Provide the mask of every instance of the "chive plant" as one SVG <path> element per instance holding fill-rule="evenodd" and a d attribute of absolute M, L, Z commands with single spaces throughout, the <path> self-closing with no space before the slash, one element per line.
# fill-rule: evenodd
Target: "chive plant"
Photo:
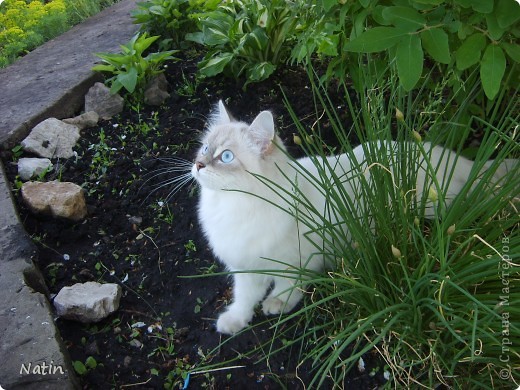
<path fill-rule="evenodd" d="M 332 174 L 326 158 L 328 151 L 319 138 L 319 129 L 306 130 L 292 112 L 293 118 L 300 130 L 302 140 L 313 140 L 303 145 L 319 169 L 319 175 L 312 179 L 328 198 L 328 209 L 326 213 L 307 204 L 304 212 L 295 213 L 295 217 L 319 235 L 323 254 L 336 263 L 335 268 L 326 275 L 313 275 L 306 302 L 299 311 L 279 319 L 276 329 L 290 318 L 301 317 L 304 329 L 292 343 L 303 343 L 300 360 L 312 362 L 316 371 L 310 387 L 318 387 L 329 381 L 341 388 L 346 374 L 367 351 L 377 350 L 391 374 L 391 386 L 435 387 L 441 384 L 457 387 L 495 388 L 510 385 L 519 381 L 518 371 L 520 328 L 513 318 L 520 318 L 520 290 L 513 287 L 519 283 L 520 221 L 517 204 L 520 191 L 519 166 L 512 159 L 520 154 L 518 135 L 520 119 L 518 95 L 513 95 L 504 114 L 497 118 L 492 109 L 489 121 L 475 117 L 461 129 L 459 116 L 472 104 L 471 92 L 452 119 L 441 123 L 440 106 L 431 111 L 425 101 L 439 102 L 440 97 L 404 94 L 395 77 L 375 81 L 367 67 L 363 67 L 366 88 L 358 99 L 360 106 L 356 108 L 345 85 L 345 94 L 353 122 L 352 129 L 344 129 L 320 85 L 315 85 L 317 105 L 325 112 L 336 134 L 340 150 L 356 162 L 349 134 L 368 143 L 383 140 L 398 139 L 397 148 L 390 153 L 385 147 L 364 149 L 371 180 L 364 175 L 357 175 L 354 196 L 349 197 L 341 183 L 346 179 Z M 479 127 L 483 135 L 466 185 L 449 206 L 442 203 L 442 191 L 433 174 L 440 168 L 430 159 L 418 129 L 443 127 L 442 136 L 468 139 L 471 128 Z M 415 191 L 418 163 L 424 159 L 431 178 L 419 200 Z M 283 193 L 288 203 L 301 202 L 302 194 Z M 491 178 L 506 165 L 511 171 L 497 182 Z M 434 206 L 434 218 L 427 218 L 424 205 L 431 201 Z M 426 133 L 424 138 L 435 143 L 441 132 Z M 448 169 L 444 174 L 444 180 L 451 180 L 454 172 Z"/>

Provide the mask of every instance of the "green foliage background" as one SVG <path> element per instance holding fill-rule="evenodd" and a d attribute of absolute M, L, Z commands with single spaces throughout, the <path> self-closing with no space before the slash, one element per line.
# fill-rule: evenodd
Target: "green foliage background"
<path fill-rule="evenodd" d="M 309 13 L 317 18 L 310 19 L 307 28 L 311 31 L 327 29 L 337 36 L 336 40 L 314 42 L 316 35 L 313 31 L 306 39 L 300 41 L 295 53 L 298 59 L 313 53 L 324 54 L 341 54 L 348 57 L 348 53 L 366 53 L 385 52 L 390 60 L 395 59 L 400 82 L 404 89 L 409 91 L 417 85 L 425 67 L 425 61 L 429 62 L 428 67 L 437 66 L 444 72 L 452 71 L 458 77 L 463 76 L 463 72 L 474 67 L 478 68 L 483 88 L 488 99 L 494 99 L 497 95 L 504 77 L 506 66 L 512 66 L 520 61 L 520 47 L 517 42 L 520 37 L 520 5 L 514 0 L 493 1 L 489 0 L 475 1 L 459 0 L 449 1 L 435 0 L 405 1 L 399 0 L 390 1 L 367 0 L 363 1 L 339 3 L 335 1 L 318 1 Z"/>
<path fill-rule="evenodd" d="M 447 86 L 454 91 L 464 88 L 465 83 L 472 84 L 472 78 L 478 78 L 483 90 L 483 99 L 492 100 L 496 98 L 501 88 L 514 86 L 520 82 L 520 73 L 517 68 L 520 57 L 520 5 L 514 0 L 478 0 L 368 0 L 348 1 L 328 0 L 294 1 L 270 0 L 242 0 L 202 2 L 198 0 L 181 0 L 169 1 L 151 0 L 139 4 L 134 14 L 135 21 L 142 24 L 143 29 L 162 36 L 161 48 L 186 48 L 194 41 L 205 55 L 199 65 L 201 76 L 211 77 L 222 73 L 243 80 L 243 84 L 262 81 L 271 76 L 279 65 L 289 62 L 303 64 L 321 62 L 329 67 L 324 79 L 352 80 L 357 89 L 361 89 L 358 65 L 359 54 L 374 53 L 372 60 L 378 62 L 381 71 L 390 63 L 396 68 L 400 84 L 407 91 L 415 90 L 424 76 L 432 77 L 434 82 L 448 75 Z"/>

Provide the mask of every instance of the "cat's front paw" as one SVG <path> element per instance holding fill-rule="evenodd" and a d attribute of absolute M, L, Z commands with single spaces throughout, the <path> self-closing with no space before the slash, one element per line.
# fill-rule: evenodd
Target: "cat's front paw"
<path fill-rule="evenodd" d="M 262 306 L 263 313 L 266 315 L 271 315 L 280 314 L 283 309 L 285 313 L 289 310 L 284 310 L 285 308 L 285 302 L 278 298 L 272 297 L 268 297 L 263 301 Z"/>
<path fill-rule="evenodd" d="M 228 335 L 234 334 L 245 328 L 248 324 L 248 320 L 236 315 L 235 313 L 228 311 L 220 315 L 217 321 L 217 331 L 224 334 L 230 334 Z"/>

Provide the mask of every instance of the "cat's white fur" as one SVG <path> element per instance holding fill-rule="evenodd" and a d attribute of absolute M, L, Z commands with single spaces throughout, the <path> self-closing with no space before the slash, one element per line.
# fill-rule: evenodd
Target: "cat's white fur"
<path fill-rule="evenodd" d="M 226 334 L 233 334 L 243 329 L 252 319 L 255 306 L 261 301 L 264 314 L 275 314 L 291 311 L 303 295 L 299 288 L 292 288 L 295 278 L 282 276 L 282 271 L 292 267 L 318 271 L 324 268 L 324 257 L 313 256 L 317 249 L 310 243 L 318 237 L 304 237 L 308 232 L 302 224 L 297 225 L 296 218 L 285 211 L 269 203 L 281 204 L 280 196 L 250 173 L 262 176 L 291 192 L 296 181 L 300 191 L 317 210 L 325 210 L 325 198 L 307 178 L 298 174 L 286 154 L 283 144 L 275 132 L 273 116 L 269 111 L 262 111 L 250 125 L 232 119 L 221 101 L 202 140 L 202 144 L 192 169 L 192 174 L 201 186 L 199 209 L 200 223 L 216 256 L 233 274 L 233 301 L 217 321 L 217 331 Z M 457 167 L 448 185 L 443 187 L 444 197 L 447 201 L 459 192 L 470 174 L 472 162 L 440 147 L 424 143 L 425 150 L 430 150 L 432 165 L 438 168 L 437 178 L 442 184 L 444 172 L 451 171 L 450 167 L 456 163 Z M 358 174 L 371 175 L 364 161 L 365 148 L 361 145 L 354 149 L 353 153 L 358 163 L 354 164 L 348 155 L 330 156 L 328 160 L 338 176 Z M 301 158 L 297 162 L 312 175 L 318 176 L 317 168 L 310 158 Z M 425 170 L 420 168 L 417 181 L 417 197 L 421 198 L 425 179 Z M 346 192 L 353 197 L 352 185 L 357 185 L 354 179 L 345 184 Z M 281 276 L 274 273 L 247 272 L 252 270 L 259 271 L 277 270 Z M 388 141 L 389 151 L 396 144 Z"/>

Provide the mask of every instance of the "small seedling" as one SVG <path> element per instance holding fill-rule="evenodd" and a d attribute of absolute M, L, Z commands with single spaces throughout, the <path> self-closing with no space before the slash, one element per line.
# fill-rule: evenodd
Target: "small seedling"
<path fill-rule="evenodd" d="M 84 363 L 78 360 L 73 362 L 73 367 L 77 374 L 81 376 L 85 375 L 86 374 L 90 371 L 95 369 L 99 365 L 101 366 L 102 364 L 98 364 L 94 357 L 90 356 L 88 356 Z"/>
<path fill-rule="evenodd" d="M 203 275 L 208 275 L 216 273 L 218 269 L 218 265 L 215 263 L 214 263 L 207 267 L 200 267 L 200 273 Z"/>
<path fill-rule="evenodd" d="M 53 286 L 56 284 L 57 276 L 59 271 L 64 265 L 65 264 L 61 263 L 54 262 L 49 264 L 46 268 L 47 273 L 47 277 L 50 279 L 49 282 L 50 285 Z"/>
<path fill-rule="evenodd" d="M 14 180 L 13 184 L 14 190 L 19 190 L 21 189 L 23 185 L 23 181 L 21 180 L 20 176 L 17 175 Z"/>
<path fill-rule="evenodd" d="M 186 250 L 187 251 L 186 256 L 189 256 L 190 254 L 190 253 L 198 251 L 196 245 L 193 240 L 190 239 L 184 246 Z"/>
<path fill-rule="evenodd" d="M 182 76 L 182 82 L 178 89 L 176 91 L 179 96 L 183 96 L 185 97 L 192 98 L 196 96 L 198 85 L 198 80 L 197 78 L 191 79 L 188 77 L 183 73 Z"/>
<path fill-rule="evenodd" d="M 45 181 L 45 179 L 46 175 L 52 171 L 54 167 L 50 166 L 48 167 L 38 174 L 36 180 L 41 182 Z"/>
<path fill-rule="evenodd" d="M 11 149 L 12 155 L 12 159 L 14 162 L 18 161 L 23 154 L 23 149 L 21 145 L 17 145 Z"/>
<path fill-rule="evenodd" d="M 195 305 L 194 312 L 196 314 L 200 313 L 202 306 L 204 303 L 201 298 L 196 298 L 197 304 Z"/>

